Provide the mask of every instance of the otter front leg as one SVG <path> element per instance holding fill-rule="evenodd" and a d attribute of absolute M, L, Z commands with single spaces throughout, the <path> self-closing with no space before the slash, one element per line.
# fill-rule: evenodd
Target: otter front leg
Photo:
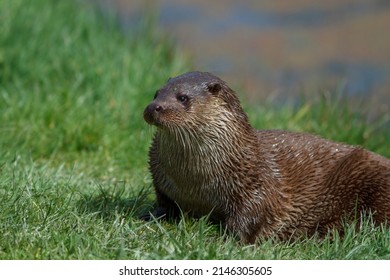
<path fill-rule="evenodd" d="M 149 221 L 153 219 L 153 217 L 158 219 L 162 218 L 167 219 L 173 219 L 178 217 L 180 212 L 177 205 L 174 201 L 169 198 L 163 193 L 160 190 L 156 189 L 157 203 L 157 207 L 151 212 L 141 215 L 140 219 L 144 220 Z"/>
<path fill-rule="evenodd" d="M 235 215 L 228 218 L 226 222 L 226 226 L 229 231 L 238 236 L 241 241 L 245 243 L 253 244 L 259 236 L 262 230 L 262 226 L 260 222 L 255 218 L 251 218 L 251 216 L 239 215 Z"/>

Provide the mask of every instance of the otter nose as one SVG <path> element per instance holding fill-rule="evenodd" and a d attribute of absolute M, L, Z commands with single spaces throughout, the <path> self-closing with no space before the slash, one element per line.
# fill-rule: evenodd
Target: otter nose
<path fill-rule="evenodd" d="M 147 106 L 147 110 L 152 113 L 155 112 L 160 112 L 164 110 L 164 106 L 161 103 L 153 102 Z"/>
<path fill-rule="evenodd" d="M 164 106 L 161 104 L 156 102 L 152 102 L 145 108 L 144 113 L 144 118 L 148 123 L 153 124 L 160 113 L 164 110 Z"/>

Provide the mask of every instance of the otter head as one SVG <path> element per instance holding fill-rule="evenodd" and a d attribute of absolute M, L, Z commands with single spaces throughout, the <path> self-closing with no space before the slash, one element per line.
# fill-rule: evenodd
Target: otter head
<path fill-rule="evenodd" d="M 180 129 L 186 129 L 196 131 L 203 127 L 209 127 L 215 124 L 222 126 L 231 119 L 237 121 L 241 119 L 248 124 L 247 117 L 241 107 L 238 99 L 234 92 L 227 86 L 225 82 L 210 73 L 202 72 L 189 72 L 168 80 L 167 84 L 158 90 L 157 90 L 153 101 L 148 105 L 144 111 L 144 118 L 147 123 L 154 125 L 163 130 Z"/>

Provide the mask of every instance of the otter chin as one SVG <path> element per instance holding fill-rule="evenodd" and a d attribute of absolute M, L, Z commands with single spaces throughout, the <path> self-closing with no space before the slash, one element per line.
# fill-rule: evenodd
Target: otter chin
<path fill-rule="evenodd" d="M 251 126 L 235 92 L 221 79 L 209 73 L 201 72 L 189 72 L 168 80 L 167 84 L 157 91 L 152 102 L 145 108 L 144 118 L 147 123 L 157 127 L 149 153 L 149 164 L 157 200 L 157 208 L 142 218 L 158 217 L 174 217 L 183 212 L 194 217 L 208 216 L 214 221 L 222 224 L 245 243 L 254 243 L 258 237 L 276 237 L 283 240 L 316 234 L 326 234 L 331 229 L 342 230 L 344 221 L 357 220 L 366 213 L 371 212 L 375 224 L 387 223 L 390 216 L 390 160 L 360 147 L 330 141 L 314 135 L 278 130 L 257 130 Z"/>

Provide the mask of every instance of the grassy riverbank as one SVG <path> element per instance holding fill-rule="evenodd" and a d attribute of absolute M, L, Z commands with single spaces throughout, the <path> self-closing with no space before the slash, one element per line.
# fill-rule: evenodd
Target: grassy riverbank
<path fill-rule="evenodd" d="M 187 62 L 179 57 L 171 45 L 153 32 L 153 28 L 145 24 L 143 29 L 124 35 L 111 20 L 103 20 L 93 8 L 80 2 L 40 0 L 31 1 L 13 0 L 0 0 L 0 255 L 0 259 L 252 259 L 367 259 L 390 258 L 390 230 L 372 228 L 368 221 L 359 233 L 348 227 L 346 238 L 320 241 L 313 239 L 287 244 L 268 240 L 254 246 L 243 246 L 229 236 L 225 237 L 218 227 L 209 225 L 205 220 L 184 219 L 177 224 L 138 221 L 137 215 L 151 207 L 154 198 L 147 166 L 147 151 L 154 130 L 143 122 L 142 111 L 153 96 L 155 90 L 166 81 L 167 77 L 176 75 L 189 69 Z M 329 138 L 363 146 L 390 157 L 388 142 L 390 132 L 375 125 L 368 125 L 339 102 L 325 97 L 316 101 L 306 102 L 297 109 L 285 108 L 248 108 L 251 120 L 257 128 L 281 128 L 313 132 Z"/>

